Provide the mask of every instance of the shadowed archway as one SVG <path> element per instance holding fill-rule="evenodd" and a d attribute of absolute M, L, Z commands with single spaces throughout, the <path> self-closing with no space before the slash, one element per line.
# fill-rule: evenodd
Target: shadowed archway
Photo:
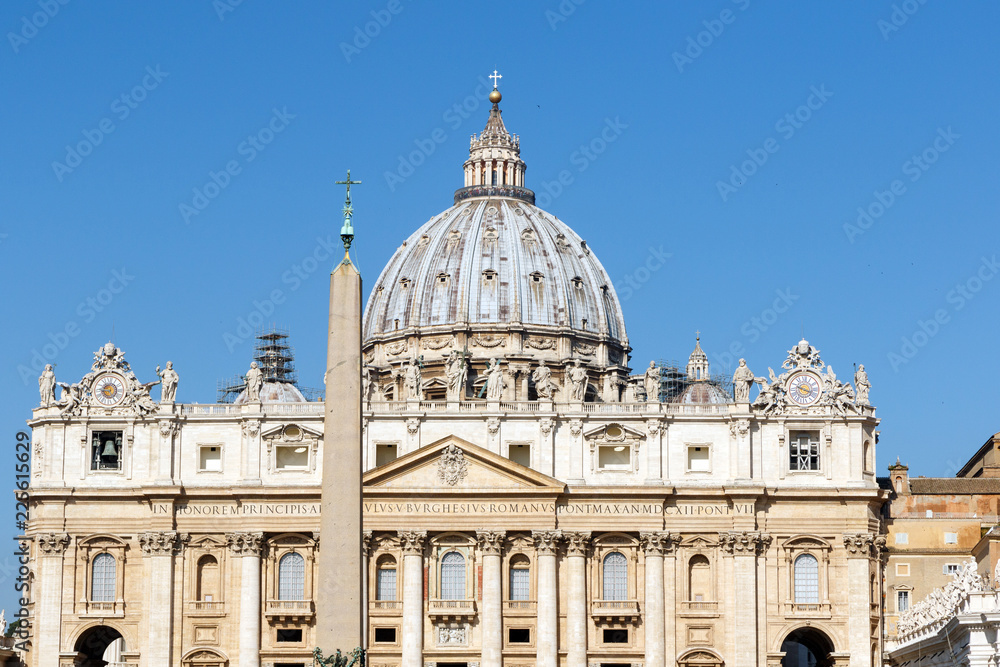
<path fill-rule="evenodd" d="M 782 660 L 782 667 L 832 667 L 833 661 L 831 655 L 834 651 L 833 643 L 826 634 L 816 628 L 804 627 L 792 631 L 783 641 L 781 649 L 785 654 Z"/>

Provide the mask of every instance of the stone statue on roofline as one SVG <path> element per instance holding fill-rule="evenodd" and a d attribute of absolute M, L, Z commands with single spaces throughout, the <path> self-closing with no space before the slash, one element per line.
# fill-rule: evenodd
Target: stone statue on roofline
<path fill-rule="evenodd" d="M 646 395 L 646 402 L 659 402 L 660 375 L 660 370 L 655 366 L 655 361 L 651 360 L 644 374 L 643 383 Z"/>
<path fill-rule="evenodd" d="M 54 373 L 52 364 L 46 364 L 45 368 L 39 378 L 40 404 L 43 408 L 55 403 L 55 399 L 54 392 L 56 384 L 56 378 Z"/>
<path fill-rule="evenodd" d="M 735 403 L 745 404 L 749 402 L 749 394 L 751 386 L 755 383 L 755 379 L 751 370 L 747 367 L 745 359 L 739 359 L 739 365 L 733 375 L 734 393 Z"/>

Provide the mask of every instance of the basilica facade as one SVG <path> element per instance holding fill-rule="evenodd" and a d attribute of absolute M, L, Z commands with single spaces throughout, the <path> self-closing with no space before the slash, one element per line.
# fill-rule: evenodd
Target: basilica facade
<path fill-rule="evenodd" d="M 698 341 L 672 392 L 664 390 L 661 368 L 632 375 L 624 317 L 611 281 L 591 247 L 567 224 L 534 205 L 517 136 L 506 131 L 495 89 L 485 130 L 473 137 L 452 207 L 430 219 L 403 242 L 373 285 L 363 320 L 362 460 L 368 663 L 373 667 L 505 667 L 872 665 L 881 663 L 881 508 L 886 496 L 875 480 L 876 419 L 863 369 L 852 384 L 840 381 L 806 340 L 774 354 L 766 376 L 741 365 L 730 387 L 714 381 Z M 325 405 L 251 371 L 235 403 L 199 404 L 176 401 L 177 375 L 164 373 L 158 403 L 117 346 L 109 343 L 95 353 L 91 371 L 56 394 L 55 376 L 42 375 L 40 405 L 32 414 L 30 545 L 33 566 L 30 665 L 57 667 L 103 665 L 284 667 L 312 665 L 317 604 L 335 573 L 318 570 L 318 553 L 332 536 L 320 535 Z"/>

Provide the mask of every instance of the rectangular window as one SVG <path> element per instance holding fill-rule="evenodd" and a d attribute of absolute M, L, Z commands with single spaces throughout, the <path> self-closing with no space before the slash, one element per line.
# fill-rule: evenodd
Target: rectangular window
<path fill-rule="evenodd" d="M 958 534 L 953 532 L 944 532 L 944 544 L 958 544 Z"/>
<path fill-rule="evenodd" d="M 508 458 L 512 461 L 526 467 L 531 467 L 531 449 L 530 444 L 521 443 L 517 444 L 513 443 L 509 445 L 508 452 Z"/>
<path fill-rule="evenodd" d="M 615 644 L 628 643 L 628 629 L 603 629 L 603 642 L 606 644 Z"/>
<path fill-rule="evenodd" d="M 626 445 L 602 445 L 598 447 L 598 468 L 602 470 L 615 471 L 626 471 L 630 469 L 631 465 L 631 448 Z"/>
<path fill-rule="evenodd" d="M 396 627 L 376 627 L 374 631 L 374 639 L 376 643 L 396 643 Z"/>
<path fill-rule="evenodd" d="M 93 431 L 91 437 L 91 470 L 98 471 L 118 471 L 122 470 L 123 446 L 123 431 Z"/>
<path fill-rule="evenodd" d="M 895 544 L 908 544 L 908 533 L 895 533 Z"/>
<path fill-rule="evenodd" d="M 304 445 L 279 445 L 275 447 L 275 466 L 277 470 L 308 470 L 309 464 L 309 448 Z"/>
<path fill-rule="evenodd" d="M 897 612 L 901 613 L 909 609 L 909 591 L 897 591 Z"/>
<path fill-rule="evenodd" d="M 793 432 L 789 447 L 789 467 L 791 471 L 820 471 L 820 465 L 819 432 Z"/>
<path fill-rule="evenodd" d="M 530 570 L 524 567 L 510 569 L 510 576 L 511 583 L 510 600 L 521 601 L 525 601 L 529 600 L 529 578 Z"/>
<path fill-rule="evenodd" d="M 396 569 L 383 567 L 378 569 L 377 574 L 377 581 L 376 600 L 396 600 L 397 585 Z"/>
<path fill-rule="evenodd" d="M 896 576 L 910 576 L 910 563 L 896 563 Z"/>
<path fill-rule="evenodd" d="M 710 447 L 707 445 L 689 445 L 687 452 L 687 468 L 688 472 L 710 472 L 711 468 L 710 463 Z"/>
<path fill-rule="evenodd" d="M 276 633 L 276 641 L 280 643 L 298 643 L 302 642 L 303 634 L 301 629 L 278 629 Z"/>
<path fill-rule="evenodd" d="M 508 628 L 508 644 L 525 644 L 530 643 L 530 628 Z"/>
<path fill-rule="evenodd" d="M 376 467 L 382 466 L 394 461 L 397 457 L 397 444 L 394 443 L 376 444 Z"/>
<path fill-rule="evenodd" d="M 954 563 L 950 563 L 943 566 L 943 573 L 947 575 L 958 574 L 961 569 L 961 565 Z"/>
<path fill-rule="evenodd" d="M 199 472 L 222 472 L 222 447 L 219 445 L 203 445 L 199 447 Z"/>

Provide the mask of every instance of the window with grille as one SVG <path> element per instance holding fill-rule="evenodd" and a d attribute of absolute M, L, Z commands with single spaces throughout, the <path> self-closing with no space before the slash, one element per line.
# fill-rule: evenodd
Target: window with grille
<path fill-rule="evenodd" d="M 627 600 L 627 559 L 621 552 L 613 552 L 605 556 L 603 574 L 603 600 Z"/>
<path fill-rule="evenodd" d="M 791 440 L 789 449 L 790 457 L 790 471 L 820 471 L 820 453 L 818 432 L 803 432 L 798 434 Z"/>
<path fill-rule="evenodd" d="M 804 554 L 795 559 L 794 566 L 794 598 L 796 603 L 819 603 L 819 569 L 817 559 L 810 554 Z"/>
<path fill-rule="evenodd" d="M 303 556 L 293 552 L 285 555 L 280 559 L 278 569 L 278 600 L 304 600 L 305 564 Z"/>
<path fill-rule="evenodd" d="M 510 600 L 519 601 L 526 601 L 530 599 L 530 574 L 529 565 L 526 560 L 520 560 L 511 563 L 510 576 Z"/>
<path fill-rule="evenodd" d="M 465 599 L 465 560 L 461 554 L 453 551 L 444 555 L 441 562 L 441 598 L 448 600 Z"/>
<path fill-rule="evenodd" d="M 901 613 L 909 609 L 909 591 L 897 591 L 897 611 Z"/>
<path fill-rule="evenodd" d="M 380 565 L 377 574 L 376 600 L 396 600 L 397 588 L 397 571 L 394 562 L 389 562 Z"/>
<path fill-rule="evenodd" d="M 116 559 L 111 555 L 103 552 L 94 558 L 92 564 L 92 578 L 91 601 L 96 602 L 114 602 L 116 597 Z"/>

